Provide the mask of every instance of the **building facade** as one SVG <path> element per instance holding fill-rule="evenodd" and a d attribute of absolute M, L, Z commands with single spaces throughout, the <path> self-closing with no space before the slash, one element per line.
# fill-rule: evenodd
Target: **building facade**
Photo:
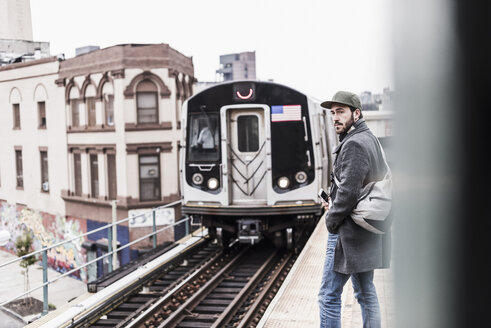
<path fill-rule="evenodd" d="M 8 65 L 13 63 L 24 62 L 34 60 L 51 57 L 49 48 L 50 46 L 48 42 L 39 42 L 22 40 L 0 39 L 0 66 Z"/>
<path fill-rule="evenodd" d="M 42 239 L 53 243 L 64 237 L 56 238 L 61 224 L 74 235 L 89 231 L 111 222 L 113 200 L 117 205 L 117 219 L 124 219 L 145 210 L 180 199 L 178 172 L 181 108 L 183 101 L 193 93 L 194 71 L 192 60 L 165 44 L 138 45 L 128 44 L 97 50 L 63 61 L 53 57 L 0 67 L 0 157 L 0 220 L 15 238 L 16 232 L 14 218 L 18 221 L 22 215 L 30 217 L 28 225 Z M 118 241 L 125 243 L 150 232 L 152 228 L 148 223 L 133 220 L 118 229 Z M 74 265 L 85 260 L 81 240 L 66 260 Z M 170 223 L 181 214 L 177 206 L 162 214 L 161 224 Z M 94 241 L 108 236 L 106 231 L 88 238 Z M 173 232 L 169 231 L 167 235 L 159 235 L 160 241 L 173 239 Z M 149 242 L 141 242 L 137 248 L 150 247 Z M 129 260 L 129 250 L 122 257 L 123 263 Z"/>
<path fill-rule="evenodd" d="M 373 93 L 369 91 L 365 91 L 360 94 L 360 98 L 362 106 L 364 111 L 394 111 L 394 91 L 389 88 L 384 88 L 382 93 L 377 93 L 373 94 Z"/>
<path fill-rule="evenodd" d="M 0 39 L 28 40 L 32 41 L 33 37 L 31 15 L 30 4 L 30 0 L 0 0 Z"/>
<path fill-rule="evenodd" d="M 219 77 L 219 81 L 248 80 L 256 80 L 256 66 L 255 51 L 251 52 L 245 52 L 233 54 L 221 55 L 220 58 L 220 68 L 216 72 Z"/>

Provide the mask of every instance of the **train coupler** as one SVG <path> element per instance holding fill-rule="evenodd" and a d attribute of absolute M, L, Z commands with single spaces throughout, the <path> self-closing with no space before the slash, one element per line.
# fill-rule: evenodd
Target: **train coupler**
<path fill-rule="evenodd" d="M 238 237 L 239 243 L 248 244 L 254 245 L 258 243 L 263 237 L 261 221 L 256 219 L 241 219 L 237 221 L 238 223 Z"/>

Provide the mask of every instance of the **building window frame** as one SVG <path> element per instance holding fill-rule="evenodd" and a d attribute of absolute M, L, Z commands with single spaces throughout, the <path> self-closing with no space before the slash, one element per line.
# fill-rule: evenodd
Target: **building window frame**
<path fill-rule="evenodd" d="M 110 94 L 104 94 L 103 97 L 104 117 L 105 125 L 109 127 L 114 127 L 114 95 Z"/>
<path fill-rule="evenodd" d="M 23 172 L 23 159 L 22 148 L 20 147 L 16 147 L 14 148 L 15 152 L 15 157 L 16 177 L 16 188 L 19 189 L 23 189 L 24 187 Z"/>
<path fill-rule="evenodd" d="M 136 95 L 137 115 L 137 124 L 159 124 L 159 106 L 158 91 L 137 91 Z M 142 107 L 140 99 L 145 96 L 152 97 L 155 102 L 155 106 L 151 107 Z M 144 111 L 153 111 L 155 118 L 152 120 L 143 120 L 142 113 Z"/>
<path fill-rule="evenodd" d="M 91 127 L 95 127 L 97 123 L 97 118 L 96 101 L 95 97 L 86 97 L 85 100 L 86 113 L 87 121 L 87 126 Z"/>
<path fill-rule="evenodd" d="M 47 149 L 40 149 L 40 154 L 41 182 L 41 191 L 44 192 L 49 193 L 49 166 L 48 153 Z"/>
<path fill-rule="evenodd" d="M 83 193 L 82 180 L 82 157 L 80 152 L 74 152 L 73 155 L 73 164 L 74 184 L 74 188 L 73 192 L 75 196 L 77 196 L 82 197 Z"/>
<path fill-rule="evenodd" d="M 80 100 L 75 98 L 72 98 L 69 100 L 70 104 L 70 115 L 71 127 L 80 127 Z"/>
<path fill-rule="evenodd" d="M 99 184 L 100 182 L 98 169 L 99 171 L 99 165 L 98 154 L 96 153 L 90 153 L 88 154 L 89 158 L 89 162 L 90 180 L 90 197 L 93 198 L 99 198 Z"/>
<path fill-rule="evenodd" d="M 14 103 L 13 105 L 12 103 L 13 117 L 13 129 L 20 130 L 21 128 L 20 108 L 20 104 L 18 103 Z"/>
<path fill-rule="evenodd" d="M 47 127 L 46 108 L 46 102 L 44 101 L 39 101 L 38 103 L 37 101 L 38 113 L 38 129 L 46 129 Z"/>
<path fill-rule="evenodd" d="M 106 173 L 107 177 L 107 199 L 110 200 L 116 200 L 117 198 L 117 171 L 116 154 L 112 152 L 110 152 L 106 154 L 107 167 Z"/>
<path fill-rule="evenodd" d="M 162 192 L 161 183 L 160 160 L 160 154 L 142 154 L 138 156 L 139 182 L 139 197 L 141 202 L 150 201 L 160 201 Z M 146 167 L 148 169 L 152 166 L 156 166 L 157 172 L 157 176 L 154 178 L 148 178 L 144 176 L 143 171 Z M 148 184 L 152 182 L 153 180 L 153 197 L 148 197 L 144 194 L 148 193 L 144 189 L 144 184 Z M 147 159 L 152 158 L 152 157 L 156 159 L 156 162 L 151 162 L 141 163 Z M 151 174 L 150 169 L 147 173 Z"/>

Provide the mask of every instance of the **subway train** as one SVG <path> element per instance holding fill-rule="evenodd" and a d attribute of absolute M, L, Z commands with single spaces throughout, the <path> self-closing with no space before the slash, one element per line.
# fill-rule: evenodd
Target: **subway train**
<path fill-rule="evenodd" d="M 208 88 L 190 97 L 183 105 L 181 126 L 183 133 L 181 142 L 180 163 L 181 188 L 183 199 L 182 212 L 208 228 L 210 232 L 224 247 L 235 242 L 255 244 L 264 238 L 269 238 L 277 245 L 293 247 L 296 239 L 308 227 L 313 228 L 324 211 L 317 194 L 320 188 L 329 190 L 333 159 L 333 150 L 338 142 L 329 110 L 322 108 L 317 100 L 287 86 L 271 82 L 249 81 L 234 81 L 221 83 Z"/>

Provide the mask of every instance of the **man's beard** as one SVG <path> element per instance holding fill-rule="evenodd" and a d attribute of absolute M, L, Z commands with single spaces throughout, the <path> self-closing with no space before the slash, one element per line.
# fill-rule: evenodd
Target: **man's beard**
<path fill-rule="evenodd" d="M 339 131 L 338 134 L 342 134 L 345 133 L 350 130 L 350 129 L 354 123 L 354 113 L 352 112 L 351 118 L 344 124 L 342 130 Z"/>

